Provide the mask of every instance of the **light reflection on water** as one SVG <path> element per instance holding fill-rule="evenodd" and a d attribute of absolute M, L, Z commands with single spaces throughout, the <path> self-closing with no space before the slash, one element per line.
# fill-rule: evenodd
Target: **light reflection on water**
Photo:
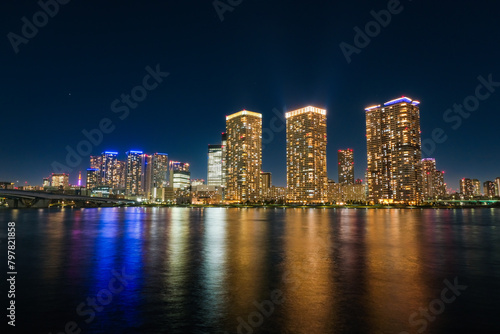
<path fill-rule="evenodd" d="M 458 278 L 470 287 L 425 329 L 427 333 L 497 331 L 500 327 L 494 319 L 500 309 L 499 300 L 490 297 L 500 295 L 500 209 L 452 210 L 250 209 L 207 208 L 203 209 L 173 208 L 102 208 L 77 210 L 65 209 L 0 211 L 0 221 L 15 220 L 17 224 L 18 302 L 18 325 L 37 332 L 62 332 L 67 321 L 75 321 L 85 333 L 232 333 L 253 331 L 257 333 L 399 333 L 404 330 L 414 334 L 420 327 L 409 324 L 409 316 L 440 296 L 444 280 Z M 88 324 L 76 311 L 77 306 L 107 287 L 114 271 L 124 270 L 135 278 Z M 272 292 L 278 291 L 284 299 L 283 303 L 272 304 Z M 0 235 L 5 239 L 5 228 Z"/>

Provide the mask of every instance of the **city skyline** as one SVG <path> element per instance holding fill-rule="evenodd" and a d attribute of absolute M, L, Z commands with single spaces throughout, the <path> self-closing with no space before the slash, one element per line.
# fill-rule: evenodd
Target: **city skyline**
<path fill-rule="evenodd" d="M 116 159 L 120 152 L 107 150 L 98 155 L 90 155 L 89 157 L 90 161 L 89 168 L 83 171 L 88 176 L 84 179 L 88 179 L 89 170 L 90 171 L 97 168 L 95 167 L 102 164 L 103 168 L 99 172 L 99 185 L 108 185 L 112 187 L 119 188 L 118 184 L 120 183 L 120 173 L 123 173 L 123 188 L 127 187 L 130 181 L 126 182 L 127 176 L 127 172 L 125 171 L 126 161 Z M 346 177 L 350 180 L 353 180 L 352 184 L 354 184 L 354 166 L 353 151 L 352 149 L 339 149 L 337 153 L 337 160 L 338 164 L 336 170 L 337 182 L 342 183 L 350 183 L 350 181 L 341 180 Z M 475 178 L 472 180 L 474 190 L 473 192 L 475 196 L 479 196 L 487 191 L 482 192 L 486 186 L 484 183 L 491 182 L 493 187 L 498 181 L 498 177 L 494 177 L 489 180 L 485 179 L 480 180 Z M 223 148 L 225 148 L 226 133 L 224 131 L 221 136 L 221 140 L 220 144 L 208 144 L 209 159 L 210 161 L 210 152 L 218 151 L 217 156 L 222 156 Z M 415 106 L 420 106 L 420 101 L 412 100 L 405 96 L 401 96 L 403 97 L 394 99 L 385 103 L 384 106 L 407 102 L 412 103 L 413 101 Z M 447 188 L 451 190 L 462 193 L 463 189 L 462 181 L 470 179 L 467 177 L 458 179 L 458 187 L 455 189 Z M 127 161 L 130 152 L 140 155 L 144 155 L 144 151 L 134 150 L 130 150 L 124 153 Z M 380 109 L 382 105 L 376 105 L 365 108 L 365 113 L 376 109 Z M 209 185 L 210 175 L 210 163 L 206 169 L 205 175 L 207 180 L 207 185 Z M 222 178 L 225 169 L 222 169 L 222 161 L 221 161 L 218 172 L 222 174 L 218 176 Z M 165 155 L 168 162 L 168 154 L 164 153 L 153 153 L 153 156 L 149 154 L 150 158 L 157 155 Z M 435 158 L 424 158 L 421 162 L 433 160 L 435 165 Z M 146 168 L 148 163 L 145 160 L 140 168 Z M 443 178 L 445 171 L 439 171 L 441 180 Z M 447 182 L 443 182 L 445 186 L 448 182 L 452 183 L 457 180 L 447 180 Z M 330 177 L 331 171 L 328 176 L 328 180 L 336 180 L 332 177 Z M 363 174 L 363 180 L 368 183 L 368 179 L 364 180 L 367 174 Z M 420 128 L 420 114 L 418 117 L 418 127 Z M 425 191 L 422 187 L 421 191 L 425 198 Z M 285 113 L 285 118 L 287 118 L 287 114 L 294 112 L 290 111 Z M 241 111 L 234 114 L 237 114 L 245 112 L 248 110 L 243 110 Z M 74 171 L 73 174 L 81 173 L 82 171 Z M 278 184 L 282 187 L 287 187 L 286 182 L 285 185 Z M 69 177 L 70 184 L 78 184 L 76 183 L 71 183 L 71 177 Z M 141 181 L 137 181 L 138 185 L 145 180 Z M 122 171 L 120 172 L 116 172 L 116 168 Z M 356 175 L 362 174 L 358 171 L 357 171 Z M 211 185 L 216 185 L 213 180 Z M 307 107 L 301 109 L 311 108 L 315 108 L 313 107 Z M 148 185 L 152 181 L 148 180 Z M 349 168 L 346 166 L 352 164 Z M 80 181 L 78 176 L 76 180 Z M 225 184 L 221 181 L 221 185 Z M 36 186 L 40 184 L 32 184 Z M 114 167 L 115 163 L 118 166 Z M 136 194 L 134 191 L 132 194 Z M 379 147 L 381 150 L 382 146 Z"/>
<path fill-rule="evenodd" d="M 245 3 L 226 14 L 222 23 L 210 2 L 199 6 L 206 15 L 190 15 L 198 9 L 181 3 L 171 7 L 164 4 L 143 3 L 113 9 L 113 15 L 122 18 L 109 27 L 109 5 L 103 5 L 97 10 L 73 2 L 60 8 L 59 13 L 27 44 L 21 44 L 17 54 L 6 37 L 0 46 L 2 63 L 13 65 L 4 68 L 6 81 L 2 96 L 4 137 L 17 139 L 0 149 L 5 162 L 0 170 L 0 180 L 37 184 L 53 170 L 54 161 L 66 165 L 67 146 L 76 151 L 78 143 L 86 139 L 82 132 L 99 128 L 101 119 L 112 120 L 101 139 L 97 136 L 88 155 L 96 155 L 108 149 L 123 152 L 135 148 L 149 152 L 164 151 L 179 160 L 192 162 L 192 176 L 206 178 L 205 153 L 207 144 L 220 142 L 218 132 L 224 132 L 223 115 L 247 108 L 263 115 L 263 170 L 274 173 L 274 184 L 286 185 L 284 120 L 280 117 L 287 111 L 311 104 L 330 111 L 327 125 L 329 141 L 327 166 L 335 166 L 335 151 L 348 147 L 354 149 L 355 178 L 364 179 L 366 149 L 363 107 L 399 96 L 411 96 L 422 101 L 422 140 L 428 152 L 423 158 L 436 157 L 451 187 L 457 189 L 459 179 L 466 177 L 487 180 L 495 179 L 500 158 L 496 156 L 484 161 L 483 157 L 496 149 L 495 127 L 500 120 L 500 115 L 494 111 L 499 100 L 498 87 L 500 69 L 496 60 L 500 55 L 488 38 L 496 26 L 495 11 L 465 3 L 454 3 L 453 13 L 481 12 L 462 22 L 453 15 L 436 15 L 451 9 L 445 3 L 402 2 L 402 12 L 392 17 L 391 23 L 357 53 L 352 54 L 350 64 L 339 46 L 342 42 L 354 46 L 355 27 L 363 28 L 374 19 L 370 12 L 385 9 L 387 2 L 330 3 L 314 2 L 304 11 L 303 6 L 277 0 L 264 9 L 256 3 Z M 21 32 L 23 15 L 29 18 L 41 8 L 35 3 L 28 5 L 5 3 L 4 34 Z M 76 184 L 79 171 L 86 173 L 88 154 L 71 168 L 70 181 Z M 129 106 L 122 101 L 121 95 L 138 96 L 146 86 L 151 88 L 144 99 Z M 316 18 L 312 24 L 304 27 L 293 24 L 304 16 L 312 15 Z M 130 36 L 145 36 L 139 47 L 130 48 Z M 260 27 L 248 27 L 243 24 L 255 17 L 263 17 Z M 185 26 L 185 38 L 176 38 L 174 32 L 178 26 Z M 436 141 L 431 137 L 440 130 L 445 140 Z M 447 37 L 445 41 L 434 39 L 436 30 Z M 337 179 L 335 169 L 328 168 L 328 178 Z M 41 140 L 31 140 L 30 134 L 40 133 Z M 398 53 L 386 53 L 388 47 L 398 48 Z M 455 155 L 455 147 L 461 147 L 464 154 Z M 99 31 L 109 31 L 110 39 Z M 414 48 L 405 47 L 410 39 Z M 80 22 L 79 17 L 89 18 Z"/>

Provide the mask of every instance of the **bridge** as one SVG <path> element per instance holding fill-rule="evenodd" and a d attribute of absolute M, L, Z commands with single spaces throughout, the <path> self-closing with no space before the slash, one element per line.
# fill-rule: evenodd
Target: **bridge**
<path fill-rule="evenodd" d="M 463 199 L 464 200 L 458 199 L 441 199 L 437 200 L 430 200 L 425 202 L 432 203 L 446 204 L 453 205 L 489 205 L 500 204 L 500 199 L 467 199 L 469 200 Z"/>
<path fill-rule="evenodd" d="M 77 207 L 90 207 L 113 206 L 129 204 L 137 204 L 137 202 L 132 200 L 119 199 L 73 195 L 58 194 L 35 191 L 29 191 L 5 189 L 0 189 L 0 198 L 6 198 L 8 204 L 10 208 L 47 208 L 52 205 L 66 202 L 73 203 Z"/>

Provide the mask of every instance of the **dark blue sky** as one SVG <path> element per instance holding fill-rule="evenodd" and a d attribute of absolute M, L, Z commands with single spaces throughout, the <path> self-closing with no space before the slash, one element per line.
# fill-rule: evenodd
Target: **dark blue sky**
<path fill-rule="evenodd" d="M 433 129 L 442 128 L 448 138 L 444 143 L 438 144 L 430 156 L 436 158 L 438 168 L 446 171 L 445 182 L 456 188 L 461 177 L 479 178 L 482 182 L 500 176 L 500 162 L 498 146 L 500 86 L 456 129 L 442 119 L 445 111 L 475 93 L 479 76 L 500 81 L 500 59 L 498 14 L 500 5 L 492 2 L 401 0 L 402 9 L 359 54 L 352 54 L 352 62 L 348 64 L 339 46 L 342 41 L 354 45 L 355 25 L 363 29 L 373 18 L 369 12 L 385 9 L 390 1 L 243 1 L 220 20 L 211 1 L 91 1 L 73 0 L 59 8 L 59 12 L 15 53 L 8 37 L 9 31 L 21 36 L 24 16 L 31 22 L 40 8 L 36 1 L 5 0 L 0 4 L 2 41 L 0 45 L 1 76 L 0 107 L 1 113 L 0 180 L 41 184 L 41 179 L 51 173 L 54 160 L 66 165 L 66 145 L 75 148 L 84 137 L 81 131 L 95 129 L 103 118 L 109 118 L 116 129 L 104 135 L 102 143 L 92 148 L 92 155 L 107 150 L 119 151 L 123 159 L 128 149 L 168 153 L 171 159 L 191 162 L 193 178 L 206 178 L 207 144 L 218 144 L 225 127 L 225 115 L 244 109 L 263 113 L 263 128 L 270 128 L 274 108 L 281 110 L 313 105 L 328 109 L 328 174 L 337 181 L 337 149 L 354 148 L 356 178 L 364 178 L 366 151 L 364 107 L 405 95 L 421 101 L 422 139 L 429 138 Z M 171 74 L 122 120 L 110 107 L 113 101 L 142 83 L 146 66 L 155 67 Z M 274 140 L 265 146 L 263 153 L 263 170 L 273 172 L 273 184 L 285 185 L 285 131 L 274 133 Z M 78 171 L 88 169 L 88 155 L 70 174 L 70 182 L 76 182 Z"/>

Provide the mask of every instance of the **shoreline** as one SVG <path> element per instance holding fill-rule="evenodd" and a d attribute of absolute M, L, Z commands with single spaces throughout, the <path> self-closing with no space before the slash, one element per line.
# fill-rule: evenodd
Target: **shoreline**
<path fill-rule="evenodd" d="M 0 207 L 0 210 L 31 209 L 59 209 L 63 208 L 80 209 L 107 208 L 180 208 L 200 209 L 201 208 L 226 208 L 249 209 L 330 209 L 381 209 L 385 210 L 396 209 L 467 209 L 483 209 L 500 208 L 500 205 L 440 205 L 434 206 L 430 205 L 412 206 L 408 206 L 396 205 L 392 206 L 388 205 L 246 205 L 242 204 L 222 205 L 154 205 L 149 204 L 145 205 L 140 205 L 96 206 L 80 207 L 68 205 L 63 206 L 59 205 L 55 205 L 48 208 L 18 208 Z"/>

